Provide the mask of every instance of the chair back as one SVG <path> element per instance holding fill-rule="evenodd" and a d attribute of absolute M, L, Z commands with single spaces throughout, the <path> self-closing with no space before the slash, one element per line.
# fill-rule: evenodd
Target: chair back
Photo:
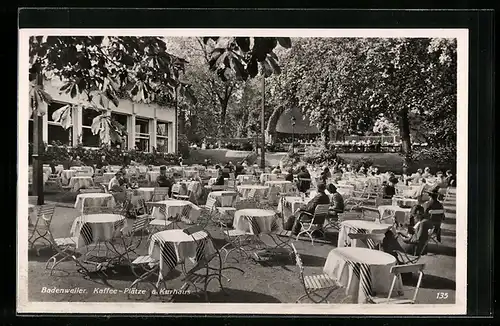
<path fill-rule="evenodd" d="M 102 183 L 101 185 L 102 189 L 103 187 L 104 193 L 109 193 L 109 189 L 108 184 L 104 183 Z"/>
<path fill-rule="evenodd" d="M 321 204 L 319 205 L 317 205 L 314 212 L 313 222 L 312 224 L 317 224 L 315 223 L 317 220 L 321 220 L 323 221 L 327 218 L 329 211 L 330 204 Z"/>
<path fill-rule="evenodd" d="M 235 178 L 235 173 L 229 173 L 229 178 L 230 180 L 234 180 Z"/>
<path fill-rule="evenodd" d="M 180 193 L 181 188 L 179 184 L 175 183 L 177 184 L 173 184 L 172 187 L 172 194 L 179 195 Z"/>
<path fill-rule="evenodd" d="M 432 210 L 428 210 L 429 218 L 431 221 L 435 221 L 444 219 L 445 215 L 443 214 L 445 213 L 444 209 L 436 209 Z"/>
<path fill-rule="evenodd" d="M 208 196 L 205 206 L 210 209 L 214 209 L 218 204 L 216 197 Z"/>
<path fill-rule="evenodd" d="M 39 226 L 45 227 L 48 229 L 50 229 L 51 222 L 54 214 L 55 209 L 55 205 L 51 204 L 48 204 L 44 205 L 38 206 L 37 213 L 37 223 L 38 225 L 38 221 L 43 221 L 43 224 Z"/>
<path fill-rule="evenodd" d="M 300 256 L 294 244 L 292 243 L 290 243 L 291 246 L 293 250 L 297 267 L 299 268 L 300 276 L 303 283 L 304 269 L 303 264 Z"/>
<path fill-rule="evenodd" d="M 224 207 L 232 207 L 234 203 L 235 199 L 235 195 L 230 193 L 223 193 L 220 200 L 221 202 L 221 206 Z"/>
<path fill-rule="evenodd" d="M 146 229 L 149 223 L 149 216 L 145 215 L 141 215 L 143 216 L 138 216 L 134 221 L 131 229 L 131 233 L 132 235 L 138 232 L 143 231 Z"/>
<path fill-rule="evenodd" d="M 394 276 L 388 296 L 388 299 L 390 299 L 396 282 L 398 278 L 403 273 L 418 273 L 418 279 L 413 296 L 410 303 L 414 303 L 416 300 L 421 283 L 424 274 L 423 272 L 425 268 L 425 264 L 421 263 L 422 264 L 414 264 L 396 265 L 391 267 L 390 272 Z"/>

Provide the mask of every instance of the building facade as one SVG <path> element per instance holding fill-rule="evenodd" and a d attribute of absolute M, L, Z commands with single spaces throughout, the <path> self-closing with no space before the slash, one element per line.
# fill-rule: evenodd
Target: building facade
<path fill-rule="evenodd" d="M 162 107 L 156 104 L 135 103 L 128 100 L 120 100 L 118 107 L 110 103 L 110 113 L 113 118 L 126 128 L 127 134 L 119 145 L 123 148 L 134 149 L 151 153 L 154 147 L 158 152 L 175 153 L 177 149 L 177 124 L 175 107 Z M 75 146 L 81 142 L 83 146 L 91 148 L 101 147 L 99 135 L 93 135 L 91 130 L 92 120 L 100 113 L 91 109 L 84 109 L 80 106 L 72 108 L 71 117 L 71 127 L 66 129 L 52 119 L 52 113 L 64 105 L 82 103 L 82 98 L 71 98 L 69 94 L 59 92 L 63 82 L 52 80 L 44 85 L 45 91 L 51 95 L 54 101 L 49 105 L 47 114 L 43 115 L 43 141 L 50 144 L 54 141 L 71 146 Z M 29 141 L 33 141 L 33 121 L 31 117 L 29 124 Z"/>

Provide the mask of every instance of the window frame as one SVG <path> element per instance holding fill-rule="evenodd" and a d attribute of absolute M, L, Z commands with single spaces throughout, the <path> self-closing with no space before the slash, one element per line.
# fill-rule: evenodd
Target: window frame
<path fill-rule="evenodd" d="M 167 149 L 166 151 L 161 151 L 164 153 L 168 153 L 169 146 L 168 142 L 169 138 L 169 134 L 168 136 L 170 126 L 168 125 L 172 123 L 168 121 L 165 121 L 157 120 L 156 124 L 156 132 L 157 146 L 158 144 L 158 139 L 162 139 L 166 141 L 166 145 Z M 166 135 L 162 135 L 158 134 L 158 124 L 165 124 L 166 126 Z M 158 146 L 155 147 L 158 149 Z"/>
<path fill-rule="evenodd" d="M 72 146 L 73 144 L 73 134 L 74 126 L 73 122 L 74 122 L 73 112 L 71 112 L 71 126 L 67 129 L 63 128 L 61 123 L 59 122 L 51 121 L 51 118 L 52 119 L 50 114 L 49 109 L 50 104 L 55 103 L 63 105 L 60 107 L 67 105 L 73 105 L 71 104 L 73 103 L 56 100 L 52 100 L 52 103 L 48 104 L 47 111 L 47 144 L 50 144 L 49 135 L 49 126 L 58 126 L 62 128 L 63 130 L 68 132 L 68 146 Z M 33 121 L 33 118 L 29 119 Z"/>
<path fill-rule="evenodd" d="M 85 129 L 89 129 L 91 133 L 91 125 L 89 126 L 84 125 L 84 121 L 83 116 L 85 110 L 91 110 L 95 112 L 97 112 L 98 111 L 91 109 L 87 108 L 83 108 L 82 109 L 81 128 L 82 128 L 81 137 L 81 142 L 84 147 L 93 148 L 100 148 L 101 144 L 101 140 L 99 136 L 100 135 L 93 135 L 92 133 L 92 136 L 97 136 L 98 140 L 98 144 L 96 146 L 92 146 L 84 145 L 83 134 L 83 130 Z"/>
<path fill-rule="evenodd" d="M 147 150 L 146 150 L 142 152 L 150 152 L 151 144 L 151 134 L 149 128 L 150 123 L 150 119 L 143 117 L 136 117 L 134 127 L 135 132 L 134 147 L 136 146 L 137 140 L 145 140 L 148 142 L 147 145 Z M 146 133 L 141 133 L 136 131 L 137 123 L 138 121 L 142 122 L 146 122 L 148 132 Z"/>

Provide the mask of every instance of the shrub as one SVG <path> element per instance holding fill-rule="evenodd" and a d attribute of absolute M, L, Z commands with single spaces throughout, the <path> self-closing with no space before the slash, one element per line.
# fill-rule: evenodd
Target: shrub
<path fill-rule="evenodd" d="M 336 152 L 331 149 L 327 149 L 321 145 L 315 144 L 315 145 L 307 147 L 303 156 L 303 161 L 307 163 L 314 164 L 333 164 L 335 161 L 338 162 L 338 158 Z"/>
<path fill-rule="evenodd" d="M 366 158 L 357 158 L 359 159 L 354 159 L 347 162 L 347 163 L 351 165 L 354 170 L 357 171 L 363 166 L 365 169 L 373 165 L 373 160 Z"/>
<path fill-rule="evenodd" d="M 456 171 L 457 151 L 455 147 L 439 147 L 433 146 L 431 147 L 426 147 L 414 149 L 412 157 L 412 167 L 415 166 L 422 167 L 423 165 L 428 166 L 433 170 L 445 170 L 450 169 Z"/>

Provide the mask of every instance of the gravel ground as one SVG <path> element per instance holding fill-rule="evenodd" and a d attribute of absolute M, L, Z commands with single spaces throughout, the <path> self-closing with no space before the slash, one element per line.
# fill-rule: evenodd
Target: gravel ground
<path fill-rule="evenodd" d="M 46 261 L 52 254 L 51 249 L 42 249 L 38 258 L 32 251 L 28 255 L 29 301 L 56 302 L 127 302 L 138 300 L 144 301 L 146 297 L 137 295 L 128 296 L 125 292 L 135 278 L 127 267 L 118 267 L 108 273 L 111 288 L 100 283 L 100 279 L 86 280 L 77 272 L 73 263 L 63 262 L 58 266 L 67 273 L 56 271 L 52 276 L 45 268 Z M 209 288 L 209 302 L 259 303 L 291 303 L 304 293 L 296 265 L 290 260 L 283 260 L 267 265 L 245 260 L 238 263 L 230 258 L 228 265 L 238 266 L 244 270 L 244 275 L 237 271 L 224 272 L 231 280 L 223 282 L 227 294 L 222 293 L 213 281 Z M 418 303 L 434 304 L 443 303 L 450 304 L 455 302 L 455 221 L 454 202 L 446 203 L 446 221 L 443 225 L 443 242 L 438 246 L 429 244 L 429 254 L 420 259 L 426 265 L 425 273 L 417 299 Z M 302 257 L 307 274 L 321 273 L 328 253 L 335 247 L 337 234 L 331 234 L 332 243 L 316 243 L 313 247 L 309 241 L 296 241 L 295 244 Z M 58 205 L 52 224 L 54 237 L 68 237 L 71 224 L 78 213 L 71 204 L 55 203 Z M 182 284 L 180 271 L 174 270 L 169 274 L 167 283 L 168 289 L 180 289 Z M 180 292 L 173 297 L 174 302 L 204 302 L 204 297 Z M 56 288 L 63 289 L 79 288 L 86 293 L 74 294 L 58 294 L 44 293 L 44 289 Z M 406 296 L 412 296 L 416 280 L 404 280 Z M 344 302 L 345 296 L 343 289 L 333 294 L 331 302 Z M 214 228 L 211 233 L 219 247 L 223 244 L 222 234 Z M 438 299 L 438 293 L 447 293 L 447 299 Z M 140 253 L 147 253 L 146 243 L 140 249 Z M 160 301 L 160 297 L 152 296 L 148 301 Z M 117 289 L 118 293 L 110 293 L 112 288 Z"/>

